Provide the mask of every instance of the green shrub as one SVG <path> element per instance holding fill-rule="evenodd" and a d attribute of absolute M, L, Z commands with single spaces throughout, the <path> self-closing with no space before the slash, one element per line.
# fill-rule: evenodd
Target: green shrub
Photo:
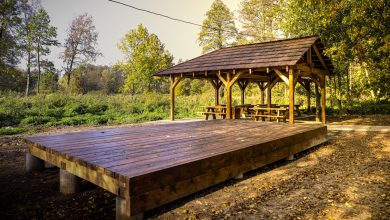
<path fill-rule="evenodd" d="M 21 121 L 21 124 L 26 125 L 30 124 L 31 125 L 41 125 L 46 124 L 46 123 L 55 121 L 55 118 L 47 116 L 29 116 L 25 118 Z"/>
<path fill-rule="evenodd" d="M 15 128 L 9 127 L 3 127 L 5 128 L 0 128 L 0 135 L 12 135 L 22 133 L 28 130 L 26 128 L 14 127 Z"/>

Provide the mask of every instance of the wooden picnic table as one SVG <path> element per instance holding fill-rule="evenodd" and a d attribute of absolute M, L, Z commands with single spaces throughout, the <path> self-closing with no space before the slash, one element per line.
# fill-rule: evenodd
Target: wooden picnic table
<path fill-rule="evenodd" d="M 215 106 L 203 106 L 204 110 L 201 114 L 205 115 L 205 120 L 208 120 L 209 115 L 212 115 L 213 119 L 216 119 L 216 115 L 218 115 L 222 117 L 222 118 L 226 118 L 226 106 L 222 105 L 219 105 Z"/>
<path fill-rule="evenodd" d="M 265 118 L 269 118 L 271 121 L 274 117 L 278 123 L 280 119 L 283 119 L 285 123 L 286 121 L 288 110 L 288 108 L 279 107 L 273 108 L 269 108 L 255 107 L 250 109 L 254 111 L 254 114 L 252 114 L 252 118 L 253 116 L 257 122 L 260 117 L 262 120 L 263 121 L 265 121 Z"/>

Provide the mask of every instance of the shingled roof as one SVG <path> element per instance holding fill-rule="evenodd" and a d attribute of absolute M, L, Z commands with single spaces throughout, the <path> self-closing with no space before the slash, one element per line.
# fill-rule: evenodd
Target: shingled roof
<path fill-rule="evenodd" d="M 212 71 L 238 69 L 261 68 L 276 67 L 291 66 L 303 62 L 303 58 L 307 51 L 315 44 L 322 55 L 328 69 L 331 72 L 334 68 L 329 58 L 323 55 L 323 51 L 324 47 L 320 40 L 319 36 L 310 36 L 305 37 L 258 43 L 224 48 L 203 55 L 171 67 L 155 74 L 157 76 L 161 76 L 175 74 L 180 74 L 207 71 Z M 314 58 L 313 61 L 315 68 L 324 69 L 324 68 L 315 53 L 312 53 Z"/>

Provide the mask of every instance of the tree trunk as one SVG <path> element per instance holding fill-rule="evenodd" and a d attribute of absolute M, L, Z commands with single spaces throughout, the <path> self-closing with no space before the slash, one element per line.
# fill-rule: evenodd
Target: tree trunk
<path fill-rule="evenodd" d="M 37 55 L 37 59 L 38 71 L 37 86 L 37 94 L 41 93 L 40 92 L 40 78 L 41 74 L 40 63 L 40 45 L 38 42 Z"/>
<path fill-rule="evenodd" d="M 26 85 L 25 96 L 28 96 L 29 94 L 30 80 L 31 74 L 30 70 L 31 58 L 31 52 L 28 52 L 27 68 L 27 83 Z"/>
<path fill-rule="evenodd" d="M 71 59 L 70 67 L 69 67 L 67 75 L 67 85 L 69 91 L 70 83 L 70 79 L 73 66 L 73 62 L 74 62 L 75 55 L 73 55 Z"/>
<path fill-rule="evenodd" d="M 347 91 L 346 92 L 348 104 L 350 102 L 351 98 L 350 92 L 350 88 L 349 86 L 350 82 L 349 73 L 350 68 L 348 65 L 346 76 L 346 89 Z"/>
<path fill-rule="evenodd" d="M 337 72 L 338 84 L 338 103 L 339 115 L 343 114 L 342 113 L 342 99 L 341 84 L 341 76 L 340 72 Z"/>

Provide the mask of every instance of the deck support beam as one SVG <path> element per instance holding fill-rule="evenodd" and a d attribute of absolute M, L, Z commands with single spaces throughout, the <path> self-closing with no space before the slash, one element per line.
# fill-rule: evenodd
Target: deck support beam
<path fill-rule="evenodd" d="M 60 192 L 64 194 L 72 194 L 80 191 L 82 179 L 74 175 L 63 169 L 60 169 Z"/>
<path fill-rule="evenodd" d="M 170 112 L 171 120 L 173 121 L 175 118 L 175 88 L 178 84 L 183 78 L 184 77 L 179 77 L 175 78 L 174 76 L 171 76 L 170 85 Z"/>
<path fill-rule="evenodd" d="M 29 172 L 42 171 L 44 169 L 45 165 L 45 161 L 39 158 L 34 156 L 28 152 L 26 154 L 26 171 Z"/>

